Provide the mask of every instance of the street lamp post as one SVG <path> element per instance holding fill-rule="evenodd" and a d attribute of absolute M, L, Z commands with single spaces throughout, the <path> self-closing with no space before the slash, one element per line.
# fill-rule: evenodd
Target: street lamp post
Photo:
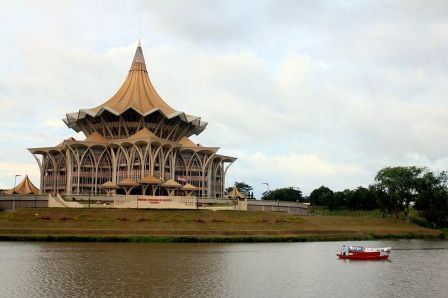
<path fill-rule="evenodd" d="M 22 175 L 18 174 L 16 174 L 14 179 L 14 183 L 13 194 L 15 194 L 16 184 L 16 178 Z"/>
<path fill-rule="evenodd" d="M 15 194 L 16 184 L 16 178 L 22 175 L 18 174 L 16 174 L 14 180 L 14 181 L 13 195 Z M 11 209 L 15 210 L 15 200 L 13 197 L 13 208 Z"/>
<path fill-rule="evenodd" d="M 267 188 L 267 192 L 269 192 L 269 183 L 266 182 L 261 184 L 265 184 Z M 277 198 L 277 212 L 279 212 L 279 201 Z"/>
<path fill-rule="evenodd" d="M 267 188 L 267 193 L 269 190 L 269 183 L 266 182 L 261 184 L 267 185 L 266 186 Z"/>

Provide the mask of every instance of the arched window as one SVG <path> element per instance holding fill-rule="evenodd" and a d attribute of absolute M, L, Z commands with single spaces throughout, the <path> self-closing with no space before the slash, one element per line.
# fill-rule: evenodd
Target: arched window
<path fill-rule="evenodd" d="M 189 180 L 191 184 L 199 188 L 201 187 L 202 177 L 202 170 L 201 163 L 197 154 L 194 154 L 191 159 L 189 167 Z"/>
<path fill-rule="evenodd" d="M 143 164 L 141 159 L 139 149 L 141 149 L 134 146 L 131 150 L 131 154 L 130 158 L 131 162 L 130 168 L 131 170 L 130 174 L 130 178 L 136 181 L 140 180 L 142 178 L 141 176 L 141 172 L 142 166 Z"/>
<path fill-rule="evenodd" d="M 151 147 L 149 146 L 145 146 L 142 150 L 144 153 L 144 159 L 143 168 L 144 166 L 143 172 L 143 176 L 146 176 L 151 174 L 151 168 L 152 164 L 151 157 Z"/>
<path fill-rule="evenodd" d="M 183 157 L 182 156 L 181 152 L 178 152 L 177 156 L 176 154 L 175 165 L 175 177 L 176 181 L 180 181 L 185 183 L 189 182 L 187 180 L 187 165 Z"/>
<path fill-rule="evenodd" d="M 155 157 L 154 155 L 154 169 L 153 176 L 155 177 L 163 180 L 163 177 L 161 177 L 162 158 L 163 151 L 162 149 L 158 150 L 157 149 L 157 153 Z"/>
<path fill-rule="evenodd" d="M 128 161 L 126 157 L 126 153 L 127 154 L 124 150 L 127 150 L 122 148 L 118 150 L 117 163 L 117 182 L 119 182 L 126 178 L 128 178 Z"/>
<path fill-rule="evenodd" d="M 56 183 L 56 193 L 65 193 L 66 187 L 66 163 L 64 154 L 60 153 L 55 156 L 55 159 L 57 164 L 57 168 L 55 177 Z"/>
<path fill-rule="evenodd" d="M 172 152 L 171 150 L 168 154 L 166 153 L 165 152 L 164 170 L 164 179 L 165 181 L 171 179 L 172 177 Z M 175 179 L 177 178 L 175 177 L 174 177 Z"/>
<path fill-rule="evenodd" d="M 214 191 L 215 197 L 222 197 L 223 193 L 222 192 L 222 186 L 224 171 L 221 161 L 217 160 L 216 163 L 215 173 L 214 186 Z"/>
<path fill-rule="evenodd" d="M 80 164 L 81 164 L 80 169 L 79 175 L 80 179 L 79 182 L 79 190 L 80 194 L 93 194 L 94 192 L 95 169 L 95 159 L 92 153 L 89 149 L 85 152 Z"/>
<path fill-rule="evenodd" d="M 109 152 L 110 151 L 105 151 L 102 155 L 98 163 L 97 182 L 97 187 L 107 182 L 108 181 L 112 181 L 112 165 L 111 158 Z M 101 193 L 106 193 L 104 189 L 98 188 L 97 191 L 98 193 L 103 192 Z"/>
<path fill-rule="evenodd" d="M 43 193 L 53 193 L 54 181 L 54 168 L 53 163 L 49 155 L 45 155 L 43 163 L 44 169 Z"/>

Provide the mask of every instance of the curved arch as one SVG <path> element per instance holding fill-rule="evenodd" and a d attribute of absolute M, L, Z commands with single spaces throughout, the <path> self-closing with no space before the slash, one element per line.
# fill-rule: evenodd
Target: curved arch
<path fill-rule="evenodd" d="M 188 172 L 187 173 L 189 183 L 199 188 L 200 190 L 202 187 L 202 172 L 203 174 L 202 167 L 202 162 L 199 156 L 195 151 L 188 162 L 187 167 Z"/>
<path fill-rule="evenodd" d="M 128 178 L 129 174 L 130 165 L 129 164 L 130 159 L 129 154 L 126 149 L 121 146 L 120 146 L 118 150 L 116 160 L 117 161 L 116 168 L 117 166 L 116 172 L 117 182 L 118 182 L 126 178 Z"/>
<path fill-rule="evenodd" d="M 65 156 L 63 153 L 59 153 L 55 159 L 57 161 L 55 175 L 55 189 L 56 193 L 64 193 L 66 189 L 66 185 L 67 181 L 66 182 L 67 172 L 67 168 Z"/>
<path fill-rule="evenodd" d="M 186 182 L 188 178 L 187 175 L 187 163 L 184 158 L 180 152 L 177 152 L 174 157 L 175 164 L 174 165 L 175 173 L 174 173 L 177 180 L 184 181 Z"/>
<path fill-rule="evenodd" d="M 56 166 L 54 158 L 50 154 L 46 154 L 44 157 L 43 164 L 43 168 L 44 168 L 43 172 L 44 174 L 43 193 L 47 194 L 49 193 L 53 193 L 55 185 L 54 186 L 55 180 L 54 178 L 55 174 L 55 170 Z"/>
<path fill-rule="evenodd" d="M 215 183 L 214 188 L 214 192 L 216 197 L 220 197 L 224 194 L 222 194 L 223 189 L 222 186 L 224 171 L 224 169 L 221 161 L 219 161 L 218 163 L 217 161 L 216 167 L 214 183 Z"/>
<path fill-rule="evenodd" d="M 191 157 L 187 166 L 189 168 L 191 168 L 191 163 L 192 165 L 193 161 L 197 161 L 199 164 L 201 169 L 202 167 L 202 162 L 198 154 L 198 153 L 193 151 L 193 153 Z"/>
<path fill-rule="evenodd" d="M 80 163 L 80 159 L 79 155 L 78 148 L 72 148 L 72 146 L 67 146 L 69 158 L 71 159 L 71 172 L 70 177 L 71 175 L 70 188 L 70 192 L 73 193 L 78 193 L 79 189 L 78 187 Z"/>
<path fill-rule="evenodd" d="M 153 163 L 152 156 L 152 148 L 151 144 L 147 144 L 144 150 L 143 157 L 143 177 L 147 175 L 152 175 L 152 167 Z"/>
<path fill-rule="evenodd" d="M 97 164 L 96 177 L 96 183 L 95 183 L 97 190 L 98 193 L 102 193 L 106 194 L 105 190 L 98 187 L 108 181 L 112 181 L 112 158 L 109 151 L 105 150 L 100 156 Z"/>
<path fill-rule="evenodd" d="M 83 152 L 80 159 L 79 176 L 78 186 L 79 188 L 79 193 L 84 194 L 89 194 L 94 193 L 94 187 L 96 168 L 96 163 L 95 154 L 89 148 Z"/>
<path fill-rule="evenodd" d="M 162 147 L 158 147 L 154 153 L 153 158 L 153 164 L 152 169 L 153 171 L 152 175 L 155 177 L 160 179 L 164 181 L 162 175 L 163 155 L 163 151 Z"/>
<path fill-rule="evenodd" d="M 142 151 L 140 147 L 134 144 L 130 150 L 129 156 L 130 158 L 130 173 L 129 177 L 134 180 L 137 181 L 142 178 L 143 170 L 143 155 Z"/>
<path fill-rule="evenodd" d="M 169 145 L 167 145 L 163 146 L 167 149 L 164 153 L 163 155 L 162 168 L 162 174 L 165 180 L 173 179 L 175 178 L 174 173 L 173 166 L 174 168 L 173 153 L 173 148 Z"/>

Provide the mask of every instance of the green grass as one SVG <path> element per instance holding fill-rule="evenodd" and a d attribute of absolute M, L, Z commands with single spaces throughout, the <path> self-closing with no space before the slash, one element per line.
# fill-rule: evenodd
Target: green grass
<path fill-rule="evenodd" d="M 387 214 L 378 209 L 370 210 L 356 210 L 346 209 L 344 208 L 331 210 L 326 207 L 310 207 L 310 213 L 314 215 L 327 216 L 338 216 L 361 217 L 382 218 L 391 217 Z"/>
<path fill-rule="evenodd" d="M 28 209 L 19 209 L 13 212 L 0 212 L 0 240 L 14 239 L 56 241 L 117 241 L 160 242 L 254 242 L 340 240 L 351 239 L 406 238 L 432 238 L 440 236 L 441 230 L 430 229 L 400 220 L 389 218 L 334 216 L 294 216 L 280 212 L 209 211 L 205 210 L 160 210 L 128 209 L 88 209 L 30 208 Z"/>

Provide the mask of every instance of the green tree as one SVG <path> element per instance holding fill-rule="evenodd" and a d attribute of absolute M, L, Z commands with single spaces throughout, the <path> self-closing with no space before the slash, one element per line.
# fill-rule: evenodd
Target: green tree
<path fill-rule="evenodd" d="M 333 201 L 333 194 L 334 194 L 332 190 L 325 186 L 322 186 L 312 191 L 309 197 L 310 203 L 311 205 L 316 206 L 327 206 L 329 202 Z"/>
<path fill-rule="evenodd" d="M 261 199 L 264 200 L 288 201 L 300 201 L 303 199 L 302 192 L 296 187 L 289 187 L 287 188 L 282 188 L 276 189 L 272 191 L 268 191 L 264 192 Z"/>
<path fill-rule="evenodd" d="M 356 189 L 350 192 L 350 193 L 347 197 L 347 207 L 351 209 L 360 210 L 371 210 L 377 208 L 378 204 L 377 203 L 377 199 L 374 187 L 365 188 L 360 186 Z"/>
<path fill-rule="evenodd" d="M 381 206 L 398 217 L 400 212 L 403 212 L 407 221 L 409 221 L 409 207 L 411 202 L 415 201 L 417 194 L 417 188 L 419 180 L 426 169 L 421 167 L 409 166 L 411 167 L 389 167 L 381 169 L 377 174 L 375 178 L 377 189 L 382 192 L 384 196 L 381 200 Z"/>
<path fill-rule="evenodd" d="M 236 181 L 238 182 L 235 182 L 234 186 L 226 188 L 225 191 L 227 195 L 234 187 L 238 187 L 237 188 L 240 192 L 242 194 L 248 198 L 249 198 L 251 193 L 253 189 L 253 187 L 242 181 L 240 182 Z"/>
<path fill-rule="evenodd" d="M 433 225 L 446 226 L 448 225 L 448 189 L 447 191 L 448 178 L 447 173 L 443 172 L 436 176 L 433 172 L 428 172 L 424 174 L 422 178 L 418 180 L 418 184 L 417 188 L 418 192 L 417 198 L 414 206 L 420 213 L 424 217 Z"/>
<path fill-rule="evenodd" d="M 328 202 L 327 203 L 328 208 L 331 209 L 337 209 L 339 208 L 347 205 L 347 201 L 350 197 L 352 195 L 352 191 L 348 189 L 345 189 L 347 190 L 334 192 L 334 193 L 331 200 Z"/>

